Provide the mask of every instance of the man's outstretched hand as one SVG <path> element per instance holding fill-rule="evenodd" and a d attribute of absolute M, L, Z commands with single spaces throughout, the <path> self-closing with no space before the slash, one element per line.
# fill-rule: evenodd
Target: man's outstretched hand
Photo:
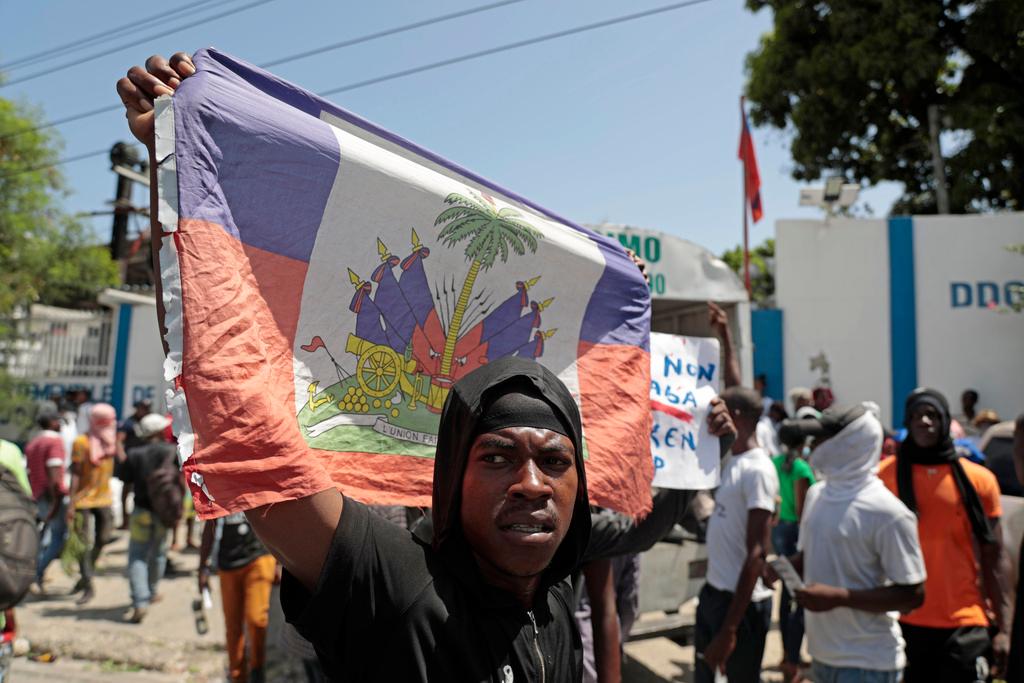
<path fill-rule="evenodd" d="M 144 67 L 134 66 L 129 69 L 126 76 L 120 79 L 115 86 L 125 108 L 125 113 L 132 134 L 149 149 L 153 149 L 154 139 L 154 127 L 153 102 L 156 97 L 163 95 L 172 95 L 183 79 L 195 73 L 196 69 L 189 55 L 183 52 L 177 52 L 168 60 L 159 55 L 154 55 L 147 59 Z"/>

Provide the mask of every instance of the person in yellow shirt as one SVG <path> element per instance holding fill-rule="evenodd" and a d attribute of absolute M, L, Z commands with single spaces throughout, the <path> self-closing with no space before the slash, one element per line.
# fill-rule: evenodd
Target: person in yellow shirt
<path fill-rule="evenodd" d="M 70 527 L 83 531 L 88 546 L 79 561 L 81 577 L 72 592 L 83 591 L 76 604 L 82 605 L 94 598 L 93 581 L 95 565 L 104 545 L 110 543 L 113 523 L 111 507 L 113 502 L 110 485 L 117 450 L 116 413 L 112 405 L 101 403 L 93 406 L 89 416 L 89 431 L 77 437 L 72 446 L 72 478 L 70 490 L 70 503 L 67 514 Z"/>

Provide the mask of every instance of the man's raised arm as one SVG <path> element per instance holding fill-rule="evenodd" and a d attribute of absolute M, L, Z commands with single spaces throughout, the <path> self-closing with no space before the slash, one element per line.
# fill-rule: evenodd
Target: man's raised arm
<path fill-rule="evenodd" d="M 314 588 L 330 547 L 343 507 L 343 497 L 336 489 L 330 489 L 301 499 L 269 505 L 247 511 L 247 517 L 262 541 L 283 566 L 309 590 Z M 183 80 L 197 71 L 187 53 L 177 52 L 168 59 L 155 55 L 146 60 L 145 66 L 132 66 L 116 86 L 131 132 L 148 149 L 150 164 L 150 213 L 154 272 L 161 273 L 157 259 L 163 236 L 158 219 L 157 160 L 155 156 L 154 99 L 162 95 L 172 95 Z M 160 279 L 156 283 L 156 299 L 160 328 L 165 329 Z"/>

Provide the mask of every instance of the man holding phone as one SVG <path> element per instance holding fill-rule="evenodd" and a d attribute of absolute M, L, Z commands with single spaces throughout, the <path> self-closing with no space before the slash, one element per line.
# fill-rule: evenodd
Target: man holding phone
<path fill-rule="evenodd" d="M 825 478 L 808 490 L 799 534 L 801 551 L 791 559 L 807 585 L 795 590 L 795 599 L 805 610 L 807 645 L 813 660 L 811 677 L 818 683 L 845 683 L 849 681 L 897 683 L 906 661 L 900 626 L 890 612 L 908 612 L 924 602 L 925 567 L 914 514 L 876 477 L 884 433 L 880 421 L 866 405 L 846 410 L 830 409 L 817 418 L 783 421 L 779 436 L 789 442 L 809 436 L 817 441 L 810 462 Z"/>

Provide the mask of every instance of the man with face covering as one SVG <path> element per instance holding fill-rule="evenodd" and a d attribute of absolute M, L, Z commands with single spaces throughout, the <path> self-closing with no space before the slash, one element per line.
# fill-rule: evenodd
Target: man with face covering
<path fill-rule="evenodd" d="M 779 437 L 790 443 L 812 437 L 818 440 L 810 461 L 825 479 L 809 488 L 799 533 L 801 551 L 790 560 L 802 572 L 806 587 L 796 591 L 795 599 L 804 608 L 808 650 L 812 658 L 812 679 L 819 683 L 869 682 L 874 683 L 896 683 L 905 664 L 904 645 L 893 611 L 907 612 L 924 602 L 925 567 L 913 514 L 876 476 L 884 432 L 876 416 L 863 405 L 846 410 L 829 409 L 819 417 L 783 421 Z"/>
<path fill-rule="evenodd" d="M 900 619 L 907 646 L 906 683 L 930 681 L 971 682 L 986 679 L 991 661 L 992 674 L 999 678 L 1006 671 L 1011 615 L 1008 556 L 1003 550 L 999 519 L 1002 514 L 998 482 L 990 470 L 959 457 L 950 434 L 951 416 L 945 397 L 937 391 L 919 387 L 906 398 L 904 426 L 909 430 L 896 455 L 883 465 L 878 476 L 917 515 L 920 540 L 928 572 L 925 602 L 921 607 Z M 995 625 L 995 635 L 990 638 L 989 625 Z M 990 624 L 989 612 L 994 615 L 994 624 Z"/>

